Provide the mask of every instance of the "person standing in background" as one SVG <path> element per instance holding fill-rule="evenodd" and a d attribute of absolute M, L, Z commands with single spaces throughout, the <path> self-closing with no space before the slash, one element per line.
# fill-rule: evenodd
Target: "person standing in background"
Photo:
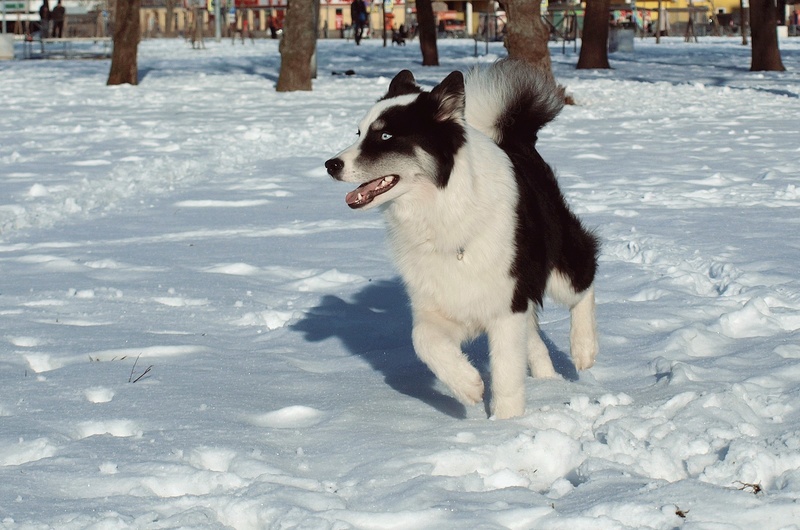
<path fill-rule="evenodd" d="M 62 4 L 62 0 L 58 0 L 57 5 L 53 10 L 51 14 L 51 19 L 53 22 L 53 36 L 56 38 L 62 38 L 63 34 L 63 30 L 65 18 L 65 9 Z"/>
<path fill-rule="evenodd" d="M 40 38 L 44 39 L 49 37 L 49 31 L 50 17 L 51 15 L 49 7 L 49 0 L 44 0 L 39 10 L 40 20 Z"/>

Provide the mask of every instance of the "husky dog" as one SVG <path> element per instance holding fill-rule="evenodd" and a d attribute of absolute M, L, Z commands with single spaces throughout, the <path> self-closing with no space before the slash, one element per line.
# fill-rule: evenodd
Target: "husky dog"
<path fill-rule="evenodd" d="M 519 61 L 502 60 L 487 68 L 452 73 L 429 92 L 422 90 L 407 69 L 397 74 L 386 93 L 360 123 L 358 141 L 324 164 L 333 179 L 359 185 L 345 197 L 351 209 L 381 208 L 386 219 L 390 246 L 411 301 L 413 321 L 412 341 L 418 356 L 463 404 L 475 404 L 483 401 L 484 380 L 461 350 L 461 343 L 485 332 L 489 340 L 492 395 L 491 412 L 500 419 L 524 414 L 526 365 L 537 378 L 556 376 L 546 345 L 539 336 L 536 310 L 546 295 L 571 309 L 570 348 L 576 369 L 590 369 L 598 352 L 593 284 L 597 265 L 598 241 L 568 208 L 552 170 L 535 149 L 538 130 L 558 115 L 565 97 L 552 78 Z"/>

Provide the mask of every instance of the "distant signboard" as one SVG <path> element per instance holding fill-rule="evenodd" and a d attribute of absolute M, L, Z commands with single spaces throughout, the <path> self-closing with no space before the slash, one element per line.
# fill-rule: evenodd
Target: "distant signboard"
<path fill-rule="evenodd" d="M 220 6 L 225 9 L 231 5 L 238 9 L 252 9 L 278 7 L 286 8 L 287 4 L 287 0 L 221 0 Z M 193 8 L 193 7 L 213 9 L 213 0 L 183 0 L 184 8 Z M 159 1 L 163 2 L 163 0 L 147 0 L 153 2 Z"/>
<path fill-rule="evenodd" d="M 35 14 L 38 21 L 38 15 L 39 9 L 42 4 L 42 0 L 0 0 L 0 13 L 3 13 L 3 5 L 7 14 L 14 13 L 24 13 Z M 83 14 L 87 13 L 91 3 L 84 0 L 62 0 L 67 13 L 70 14 Z M 55 6 L 57 0 L 50 0 L 51 8 Z"/>
<path fill-rule="evenodd" d="M 282 7 L 287 7 L 287 0 L 235 0 L 236 7 L 241 9 L 254 8 Z"/>
<path fill-rule="evenodd" d="M 25 12 L 29 11 L 26 6 L 26 2 L 17 0 L 15 1 L 4 1 L 5 7 L 5 11 L 8 13 Z M 2 11 L 2 6 L 0 6 L 0 11 Z"/>

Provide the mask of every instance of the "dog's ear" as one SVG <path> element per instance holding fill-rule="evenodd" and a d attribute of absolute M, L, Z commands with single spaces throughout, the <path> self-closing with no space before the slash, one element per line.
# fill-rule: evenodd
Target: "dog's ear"
<path fill-rule="evenodd" d="M 437 86 L 431 91 L 431 95 L 439 106 L 435 116 L 436 121 L 445 121 L 456 118 L 462 118 L 464 114 L 465 102 L 465 87 L 463 74 L 459 71 L 455 71 L 450 74 Z"/>
<path fill-rule="evenodd" d="M 420 93 L 422 90 L 416 83 L 414 76 L 409 70 L 403 70 L 397 74 L 391 82 L 386 95 L 381 99 L 389 99 L 403 95 Z"/>

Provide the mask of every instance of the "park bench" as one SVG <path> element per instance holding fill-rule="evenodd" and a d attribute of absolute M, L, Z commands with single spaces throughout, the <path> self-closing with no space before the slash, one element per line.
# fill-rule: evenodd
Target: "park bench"
<path fill-rule="evenodd" d="M 112 42 L 111 37 L 86 37 L 40 38 L 30 37 L 23 40 L 23 55 L 24 59 L 39 58 L 105 58 L 111 56 Z"/>

